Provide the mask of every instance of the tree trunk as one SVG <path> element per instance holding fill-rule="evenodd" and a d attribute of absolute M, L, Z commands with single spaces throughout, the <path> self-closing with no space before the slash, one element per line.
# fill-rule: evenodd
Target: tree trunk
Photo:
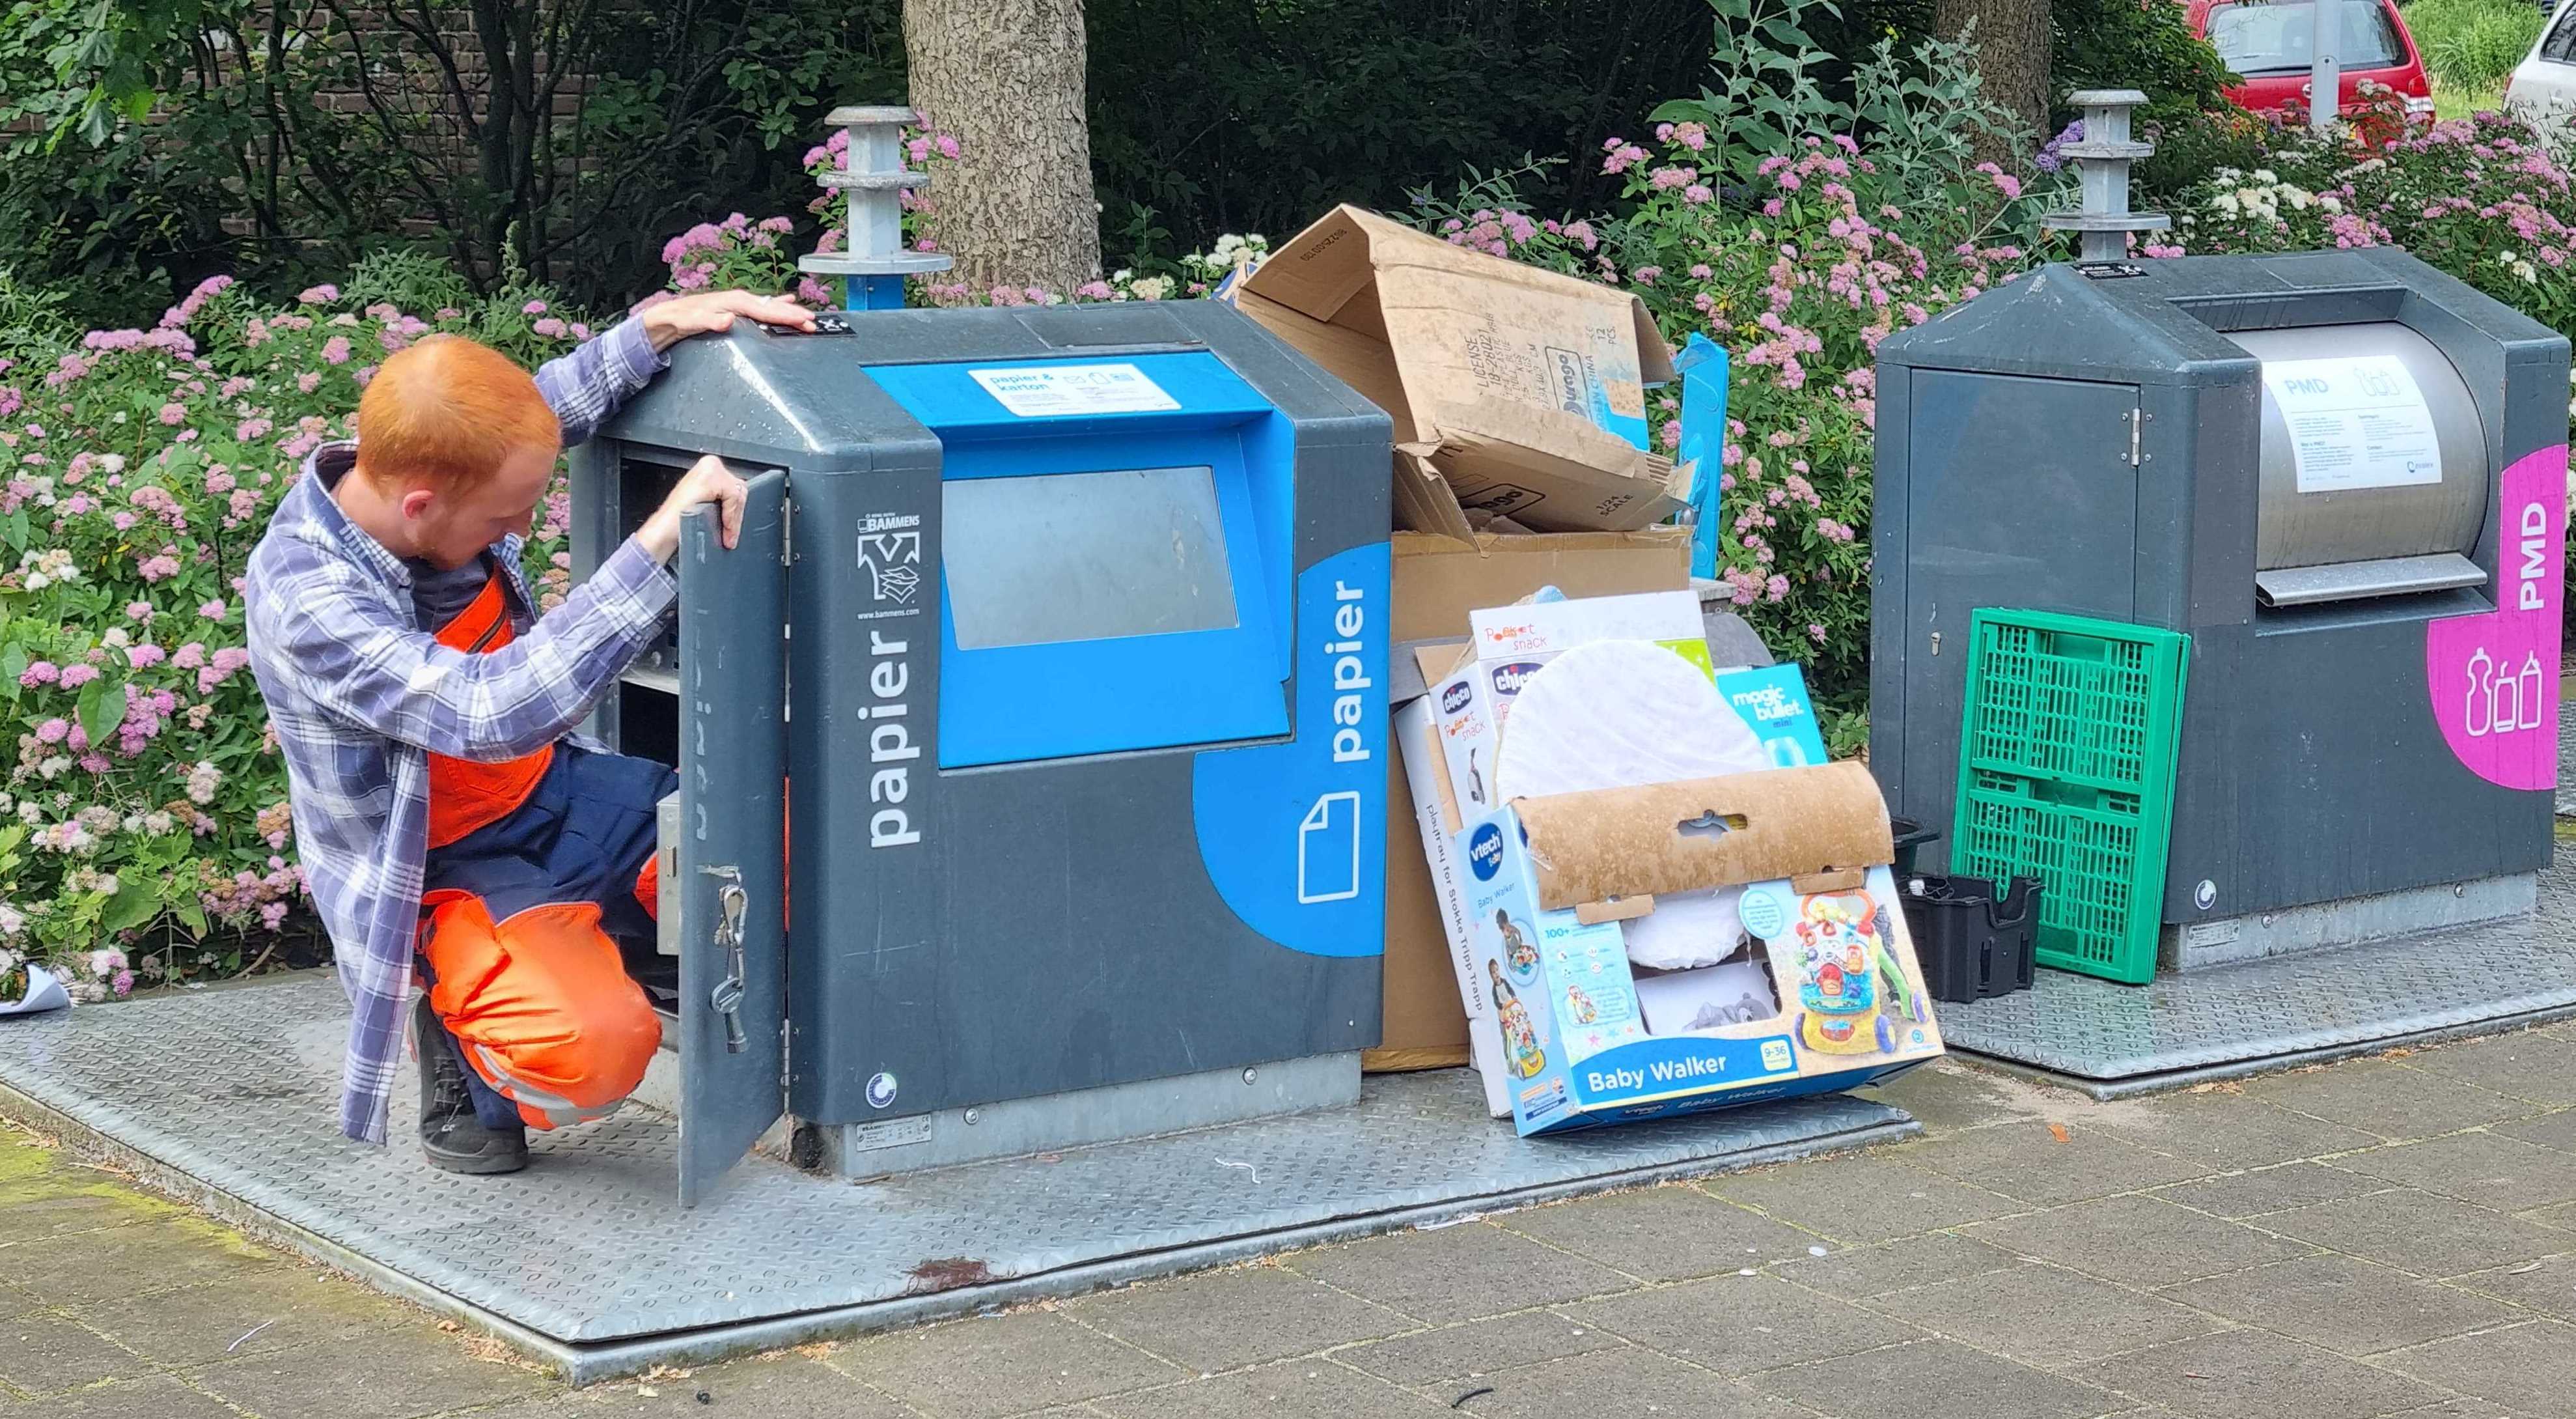
<path fill-rule="evenodd" d="M 934 131 L 955 135 L 961 157 L 940 167 L 929 194 L 939 245 L 956 260 L 956 276 L 977 288 L 1037 286 L 1064 295 L 1100 275 L 1099 212 L 1094 192 L 1086 116 L 1086 49 L 1082 0 L 904 0 L 903 12 L 911 102 Z"/>
<path fill-rule="evenodd" d="M 2049 115 L 2055 96 L 2051 75 L 2051 0 L 1937 0 L 1935 33 L 1957 40 L 1975 20 L 1973 39 L 1979 53 L 1978 67 L 1986 97 L 2011 112 L 2028 138 L 2019 147 L 2047 137 Z"/>

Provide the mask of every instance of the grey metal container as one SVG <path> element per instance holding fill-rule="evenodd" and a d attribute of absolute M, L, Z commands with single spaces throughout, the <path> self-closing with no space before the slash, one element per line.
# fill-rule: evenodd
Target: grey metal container
<path fill-rule="evenodd" d="M 786 1109 L 811 1160 L 869 1174 L 1353 1099 L 1359 1049 L 1375 1044 L 1380 1015 L 1390 423 L 1386 416 L 1226 305 L 1193 302 L 1013 310 L 908 310 L 835 315 L 824 335 L 739 330 L 677 346 L 669 369 L 574 462 L 576 572 L 585 572 L 639 522 L 693 457 L 713 453 L 760 477 L 743 547 L 724 553 L 695 525 L 680 564 L 681 641 L 650 658 L 599 716 L 599 729 L 622 749 L 678 761 L 682 1073 L 684 1192 L 693 1197 Z M 1286 733 L 962 765 L 942 762 L 961 706 L 942 700 L 961 663 L 944 575 L 944 477 L 977 448 L 1042 451 L 996 406 L 961 413 L 985 424 L 943 436 L 891 394 L 908 370 L 1109 362 L 1188 370 L 1265 410 L 1243 426 L 1242 455 L 1265 494 L 1253 509 L 1265 561 L 1233 570 L 1247 627 L 1257 604 L 1275 643 L 1251 686 L 1208 686 L 1285 713 Z M 1032 421 L 1061 432 L 1069 470 L 1136 468 L 1113 457 L 1127 415 Z M 1322 812 L 1349 853 L 1348 884 L 1308 893 L 1299 813 Z M 1093 685 L 1013 685 L 1014 704 L 977 706 L 986 729 L 1004 712 L 1042 725 Z M 708 1003 L 737 969 L 716 932 L 727 871 L 748 890 L 738 996 Z M 780 780 L 794 835 L 792 885 L 777 865 Z M 1246 879 L 1286 852 L 1298 877 L 1286 887 Z"/>
<path fill-rule="evenodd" d="M 2551 795 L 2476 766 L 2437 717 L 2432 647 L 2443 623 L 2527 604 L 2533 571 L 2563 567 L 2563 459 L 2568 430 L 2568 339 L 2401 252 L 2383 249 L 2041 269 L 1887 341 L 1880 349 L 1873 552 L 1872 765 L 1898 813 L 1944 830 L 1952 824 L 1970 612 L 2000 606 L 2084 615 L 2188 632 L 2193 646 L 2162 915 L 2167 924 L 2269 923 L 2269 914 L 2347 900 L 2531 873 L 2551 857 Z M 2404 485 L 2303 491 L 2263 361 L 2389 354 L 2419 386 L 2440 456 Z M 2517 731 L 2547 737 L 2554 766 L 2555 720 Z M 1941 871 L 1947 850 L 1930 846 L 1922 866 Z M 2378 925 L 2436 924 L 2401 911 Z M 2546 670 L 2551 705 L 2559 671 L 2552 651 Z M 2505 470 L 2518 465 L 2515 496 L 2507 506 Z"/>

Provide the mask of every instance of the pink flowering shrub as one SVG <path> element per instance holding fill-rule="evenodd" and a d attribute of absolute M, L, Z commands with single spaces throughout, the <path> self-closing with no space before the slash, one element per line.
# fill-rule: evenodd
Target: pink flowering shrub
<path fill-rule="evenodd" d="M 1624 180 L 1623 204 L 1614 213 L 1577 220 L 1535 219 L 1514 194 L 1512 173 L 1467 187 L 1455 201 L 1416 196 L 1416 220 L 1455 243 L 1586 277 L 1637 294 L 1676 349 L 1696 332 L 1727 348 L 1730 363 L 1719 570 L 1740 612 L 1780 656 L 1802 661 L 1839 746 L 1858 744 L 1867 675 L 1875 350 L 1881 341 L 2032 267 L 2049 249 L 2037 220 L 2064 192 L 2065 176 L 1979 163 L 1973 138 L 1998 120 L 1956 47 L 1934 44 L 1903 66 L 1883 47 L 1860 72 L 1853 107 L 1809 95 L 1786 128 L 1750 123 L 1751 101 L 1727 108 L 1722 95 L 1664 107 L 1649 139 L 1612 138 L 1602 146 L 1602 170 Z M 1648 399 L 1655 439 L 1668 451 L 1680 443 L 1677 387 Z M 1855 110 L 1871 116 L 1867 144 L 1848 131 Z"/>
<path fill-rule="evenodd" d="M 2255 252 L 2394 245 L 2560 331 L 2576 329 L 2576 181 L 2542 136 L 2518 120 L 2497 113 L 2406 128 L 2401 98 L 2373 83 L 2355 125 L 2361 132 L 2397 134 L 2383 142 L 2319 142 L 2302 128 L 2278 124 L 2265 129 L 2265 150 L 2249 168 L 2221 167 L 2185 192 L 2174 238 L 2156 254 Z"/>
<path fill-rule="evenodd" d="M 285 774 L 244 649 L 241 581 L 247 556 L 307 452 L 348 432 L 363 381 L 386 355 L 435 330 L 473 335 L 532 365 L 566 350 L 586 329 L 533 289 L 410 310 L 383 295 L 407 263 L 396 259 L 353 274 L 348 288 L 316 287 L 283 307 L 254 303 L 220 277 L 206 282 L 150 330 L 94 331 L 0 370 L 0 715 L 14 723 L 15 753 L 0 751 L 0 960 L 46 963 L 89 998 L 121 993 L 135 982 L 224 974 L 310 933 L 287 813 Z M 556 564 L 567 516 L 561 493 L 548 500 L 528 560 L 547 596 L 560 596 L 567 573 Z M 434 280 L 420 299 L 445 300 Z"/>

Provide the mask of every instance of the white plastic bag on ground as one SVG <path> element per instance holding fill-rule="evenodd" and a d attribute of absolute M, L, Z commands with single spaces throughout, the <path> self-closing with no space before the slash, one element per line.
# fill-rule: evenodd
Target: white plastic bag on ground
<path fill-rule="evenodd" d="M 27 986 L 24 997 L 16 1001 L 0 1001 L 0 1016 L 41 1013 L 69 1007 L 72 1002 L 63 984 L 43 968 L 32 964 L 25 967 Z"/>

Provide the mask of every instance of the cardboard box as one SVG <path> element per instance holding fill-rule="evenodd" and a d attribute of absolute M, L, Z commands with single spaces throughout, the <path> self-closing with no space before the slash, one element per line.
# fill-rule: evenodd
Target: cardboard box
<path fill-rule="evenodd" d="M 1395 642 L 1466 638 L 1475 609 L 1510 604 L 1551 584 L 1573 597 L 1687 588 L 1687 529 L 1661 526 L 1633 532 L 1474 536 L 1464 540 L 1400 531 L 1394 538 L 1391 636 Z M 1469 1033 L 1452 952 L 1463 954 L 1467 940 L 1463 915 L 1447 924 L 1425 841 L 1424 800 L 1408 792 L 1409 755 L 1398 754 L 1390 762 L 1389 804 L 1412 803 L 1415 813 L 1388 813 L 1385 962 L 1381 1046 L 1363 1054 L 1363 1069 L 1378 1072 L 1457 1066 L 1470 1062 Z M 1449 835 L 1433 799 L 1429 821 L 1445 856 Z"/>
<path fill-rule="evenodd" d="M 1502 1064 L 1510 1114 L 1523 1137 L 1860 1086 L 1938 1056 L 1944 1049 L 1889 868 L 1894 846 L 1883 800 L 1865 766 L 1848 763 L 1518 801 L 1476 823 L 1463 838 L 1475 969 L 1492 1056 Z M 1763 958 L 1647 977 L 1644 989 L 1628 960 L 1620 923 L 1653 912 L 1657 896 L 1746 883 L 1741 915 Z M 1749 998 L 1767 978 L 1772 1000 Z"/>
<path fill-rule="evenodd" d="M 1800 667 L 1790 663 L 1719 671 L 1715 681 L 1719 694 L 1759 736 L 1774 765 L 1786 768 L 1827 763 L 1827 752 Z"/>
<path fill-rule="evenodd" d="M 1389 413 L 1394 425 L 1397 522 L 1403 528 L 1473 540 L 1470 509 L 1542 531 L 1633 530 L 1661 522 L 1685 507 L 1671 460 L 1648 450 L 1644 390 L 1674 378 L 1671 355 L 1641 301 L 1611 289 L 1459 247 L 1372 213 L 1344 205 L 1273 252 L 1227 293 L 1239 308 Z"/>
<path fill-rule="evenodd" d="M 1705 621 L 1694 595 L 1649 593 L 1538 605 L 1489 608 L 1470 613 L 1471 641 L 1400 642 L 1390 688 L 1395 740 L 1414 812 L 1408 821 L 1390 815 L 1389 880 L 1412 879 L 1411 867 L 1398 856 L 1407 845 L 1418 846 L 1424 874 L 1419 888 L 1438 913 L 1469 1059 L 1479 1070 L 1492 1116 L 1510 1115 L 1510 1067 L 1493 1024 L 1494 1000 L 1476 977 L 1478 911 L 1464 846 L 1468 830 L 1501 806 L 1482 802 L 1517 677 L 1556 652 L 1605 633 L 1657 639 L 1706 672 L 1710 664 Z M 1824 762 L 1824 751 L 1797 665 L 1736 667 L 1715 674 L 1717 693 L 1744 718 L 1774 763 L 1786 766 Z M 1409 934 L 1402 949 L 1413 990 L 1426 943 Z M 1390 962 L 1399 952 L 1390 916 Z"/>

